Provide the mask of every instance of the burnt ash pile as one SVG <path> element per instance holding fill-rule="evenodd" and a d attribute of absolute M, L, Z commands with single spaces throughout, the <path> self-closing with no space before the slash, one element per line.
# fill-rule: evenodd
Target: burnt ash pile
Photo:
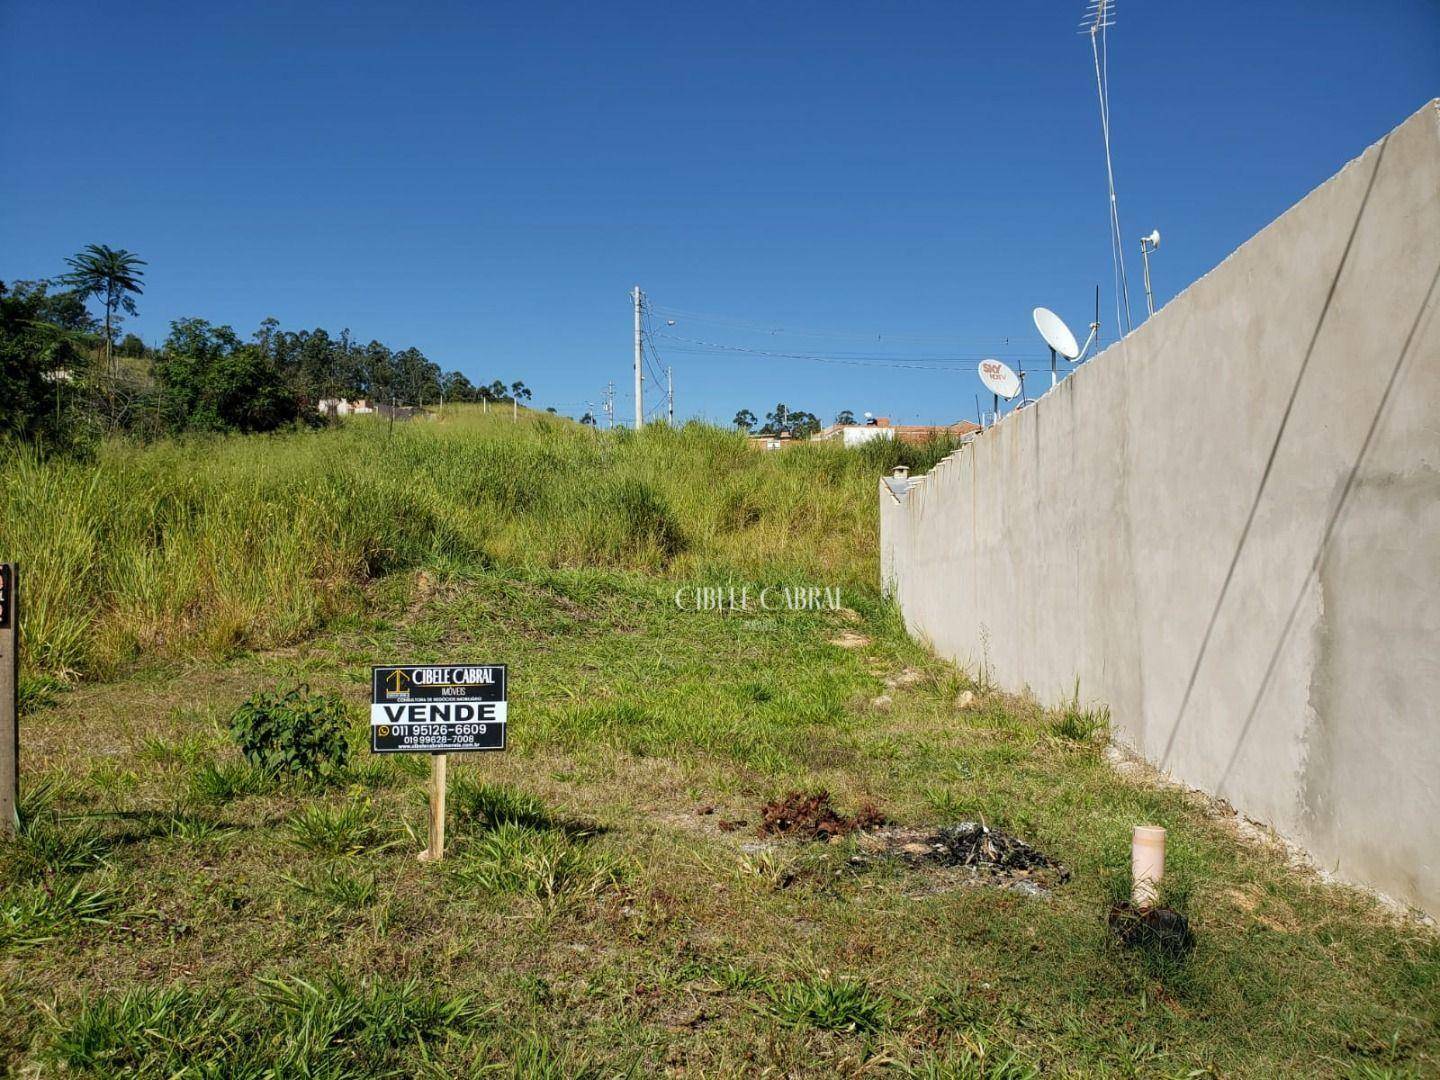
<path fill-rule="evenodd" d="M 971 883 L 1014 887 L 1026 892 L 1043 891 L 1069 880 L 1069 870 L 1017 836 L 979 822 L 960 822 L 933 830 L 922 830 L 894 827 L 879 829 L 861 839 L 859 861 L 866 861 L 866 856 L 885 856 L 896 858 L 917 869 L 950 870 L 964 872 Z"/>

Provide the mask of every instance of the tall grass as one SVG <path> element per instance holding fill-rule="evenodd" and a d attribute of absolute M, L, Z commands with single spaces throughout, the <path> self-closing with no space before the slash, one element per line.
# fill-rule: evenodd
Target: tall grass
<path fill-rule="evenodd" d="M 952 444 L 915 448 L 874 441 L 858 452 L 814 444 L 770 454 L 753 451 L 739 435 L 699 424 L 602 433 L 533 413 L 520 422 L 462 407 L 438 419 L 390 427 L 363 417 L 327 431 L 156 443 L 108 442 L 90 460 L 41 459 L 25 449 L 0 447 L 0 556 L 24 564 L 23 628 L 28 678 L 111 678 L 145 656 L 217 655 L 296 640 L 358 604 L 364 583 L 388 572 L 425 565 L 604 566 L 683 575 L 725 574 L 856 586 L 874 579 L 876 478 L 899 460 L 921 467 L 950 449 Z"/>

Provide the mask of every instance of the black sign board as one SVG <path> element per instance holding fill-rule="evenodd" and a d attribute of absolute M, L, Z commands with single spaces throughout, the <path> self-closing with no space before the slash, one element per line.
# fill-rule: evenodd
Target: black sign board
<path fill-rule="evenodd" d="M 10 564 L 0 562 L 0 629 L 10 629 L 14 603 L 12 574 Z"/>
<path fill-rule="evenodd" d="M 502 665 L 412 665 L 372 667 L 372 694 L 371 717 L 372 751 L 379 753 L 412 752 L 443 753 L 505 749 L 507 709 L 506 667 Z"/>

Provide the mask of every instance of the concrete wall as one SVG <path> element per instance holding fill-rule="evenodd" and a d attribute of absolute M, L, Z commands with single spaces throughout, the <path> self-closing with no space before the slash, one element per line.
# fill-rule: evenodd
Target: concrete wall
<path fill-rule="evenodd" d="M 1028 409 L 1008 417 L 898 497 L 881 484 L 882 572 L 913 632 L 972 669 L 985 665 L 997 684 L 1057 704 L 1079 683 L 1081 700 L 1109 704 L 1117 736 L 1154 763 L 1302 844 L 1337 873 L 1440 915 L 1440 320 L 1440 102 L 1431 102 L 1147 321 Z"/>

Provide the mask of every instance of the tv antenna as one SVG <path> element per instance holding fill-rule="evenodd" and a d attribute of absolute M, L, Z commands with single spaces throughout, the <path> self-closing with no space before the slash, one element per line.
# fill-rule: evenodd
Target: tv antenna
<path fill-rule="evenodd" d="M 981 380 L 992 393 L 994 400 L 995 418 L 999 418 L 999 402 L 1001 398 L 1009 401 L 1019 394 L 1023 396 L 1023 378 L 1019 376 L 1007 365 L 997 359 L 987 358 L 981 360 L 978 365 L 978 373 Z"/>
<path fill-rule="evenodd" d="M 1124 264 L 1122 233 L 1119 219 L 1111 150 L 1110 111 L 1108 97 L 1108 55 L 1107 30 L 1115 22 L 1115 0 L 1089 0 L 1079 31 L 1089 35 L 1092 48 L 1107 171 L 1112 258 L 1116 283 L 1116 305 L 1117 327 L 1123 324 L 1121 318 L 1123 303 L 1123 323 L 1126 334 L 1132 329 L 1128 296 L 1128 281 Z"/>
<path fill-rule="evenodd" d="M 1079 363 L 1097 337 L 1099 328 L 1098 311 L 1098 291 L 1097 287 L 1096 320 L 1090 324 L 1090 333 L 1083 347 L 1078 344 L 1075 337 L 1061 317 L 1046 307 L 1036 307 L 1033 311 L 1033 319 L 1037 329 L 1049 347 L 1051 366 L 1051 384 L 1052 390 L 1058 381 L 1056 366 L 1057 353 L 1072 363 Z"/>

